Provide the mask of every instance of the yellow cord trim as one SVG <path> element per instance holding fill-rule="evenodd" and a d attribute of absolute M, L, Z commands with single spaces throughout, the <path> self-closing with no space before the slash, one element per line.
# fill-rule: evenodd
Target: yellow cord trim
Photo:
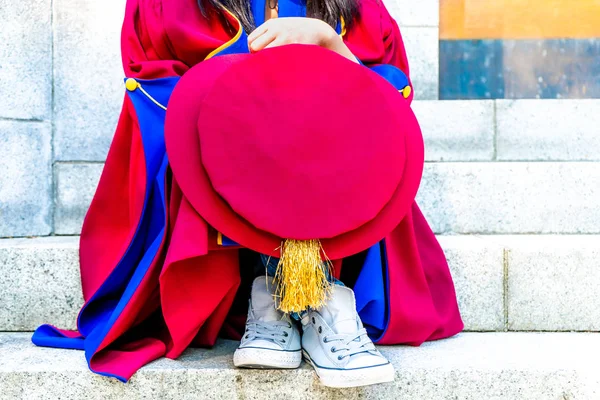
<path fill-rule="evenodd" d="M 340 37 L 344 37 L 346 34 L 347 33 L 345 21 L 343 17 L 340 17 L 341 30 Z"/>
<path fill-rule="evenodd" d="M 209 52 L 208 56 L 204 59 L 207 60 L 213 57 L 220 52 L 224 50 L 234 44 L 241 37 L 243 30 L 243 29 L 242 25 L 240 21 L 233 13 L 228 10 L 224 8 L 224 9 L 231 17 L 235 19 L 238 24 L 238 30 L 235 36 L 227 42 L 217 48 L 210 53 Z"/>
<path fill-rule="evenodd" d="M 160 103 L 155 99 L 146 91 L 143 88 L 139 82 L 133 78 L 128 78 L 125 83 L 127 91 L 134 91 L 138 89 L 150 100 L 156 105 L 162 109 L 166 111 L 167 109 L 165 106 Z"/>
<path fill-rule="evenodd" d="M 224 245 L 223 244 L 223 236 L 221 232 L 217 232 L 217 244 L 220 246 Z"/>
<path fill-rule="evenodd" d="M 333 267 L 331 262 L 325 255 L 325 262 L 321 256 L 323 250 L 319 240 L 300 240 L 286 239 L 281 246 L 281 257 L 275 275 L 275 281 L 276 287 L 275 296 L 278 309 L 284 312 L 301 312 L 310 308 L 317 309 L 323 306 L 331 296 L 332 284 L 329 280 Z"/>

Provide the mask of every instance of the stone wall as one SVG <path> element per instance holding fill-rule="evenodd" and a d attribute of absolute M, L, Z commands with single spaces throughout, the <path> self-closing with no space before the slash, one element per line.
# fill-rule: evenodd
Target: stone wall
<path fill-rule="evenodd" d="M 94 1 L 90 0 L 0 0 L 0 99 L 0 148 L 4 150 L 4 157 L 0 158 L 0 237 L 42 236 L 56 234 L 77 234 L 98 179 L 114 132 L 124 93 L 120 51 L 120 30 L 124 12 L 125 0 Z M 387 6 L 402 26 L 411 64 L 416 96 L 420 99 L 436 99 L 438 91 L 438 45 L 439 1 L 387 0 Z"/>

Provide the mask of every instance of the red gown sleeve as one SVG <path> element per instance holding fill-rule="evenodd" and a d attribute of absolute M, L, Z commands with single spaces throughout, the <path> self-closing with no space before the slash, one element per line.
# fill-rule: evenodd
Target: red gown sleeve
<path fill-rule="evenodd" d="M 392 17 L 381 0 L 362 0 L 359 10 L 359 15 L 355 22 L 350 28 L 344 38 L 346 44 L 356 57 L 364 64 L 369 67 L 374 67 L 380 65 L 387 65 L 395 67 L 404 73 L 408 79 L 409 85 L 412 89 L 409 65 L 405 47 L 401 33 L 397 23 Z M 411 103 L 414 96 L 414 90 L 411 90 L 410 96 L 406 99 Z"/>

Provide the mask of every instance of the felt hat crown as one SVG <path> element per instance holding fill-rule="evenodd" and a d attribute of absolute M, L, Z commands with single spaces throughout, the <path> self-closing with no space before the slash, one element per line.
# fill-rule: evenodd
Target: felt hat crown
<path fill-rule="evenodd" d="M 175 88 L 168 105 L 165 130 L 168 157 L 175 178 L 189 202 L 210 225 L 234 241 L 255 251 L 285 258 L 285 251 L 289 246 L 306 245 L 309 252 L 319 258 L 337 259 L 362 251 L 382 239 L 400 223 L 414 201 L 423 169 L 423 143 L 418 123 L 406 100 L 392 85 L 366 67 L 352 62 L 334 53 L 316 46 L 291 45 L 262 51 L 257 53 L 221 56 L 200 63 L 185 74 Z"/>

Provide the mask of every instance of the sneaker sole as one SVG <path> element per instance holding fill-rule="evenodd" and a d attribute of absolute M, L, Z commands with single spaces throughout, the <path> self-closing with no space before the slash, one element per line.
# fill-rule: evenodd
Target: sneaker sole
<path fill-rule="evenodd" d="M 345 388 L 365 386 L 393 382 L 395 379 L 395 373 L 393 365 L 390 363 L 373 367 L 357 369 L 347 370 L 327 369 L 318 367 L 312 360 L 306 351 L 303 351 L 304 358 L 314 369 L 322 384 L 325 386 L 333 388 Z"/>
<path fill-rule="evenodd" d="M 300 350 L 296 351 L 282 351 L 266 349 L 250 348 L 238 348 L 234 354 L 233 361 L 235 366 L 239 368 L 273 369 L 294 369 L 300 366 L 302 359 L 302 353 Z"/>

